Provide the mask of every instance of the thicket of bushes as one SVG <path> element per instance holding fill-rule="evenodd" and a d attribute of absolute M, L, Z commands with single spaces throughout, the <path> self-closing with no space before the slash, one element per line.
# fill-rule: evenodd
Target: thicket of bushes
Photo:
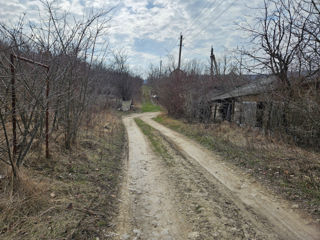
<path fill-rule="evenodd" d="M 91 12 L 88 16 L 76 17 L 68 13 L 59 11 L 54 2 L 43 2 L 43 8 L 40 13 L 42 21 L 36 24 L 25 23 L 23 19 L 13 27 L 0 23 L 0 162 L 11 167 L 15 176 L 18 169 L 23 163 L 28 152 L 33 144 L 43 145 L 45 137 L 45 124 L 47 103 L 49 107 L 49 139 L 63 135 L 65 148 L 69 149 L 76 140 L 79 128 L 84 121 L 89 122 L 91 115 L 102 109 L 113 105 L 118 99 L 128 100 L 138 95 L 143 81 L 140 77 L 134 75 L 129 71 L 124 54 L 120 52 L 115 52 L 113 57 L 114 61 L 107 65 L 101 51 L 105 49 L 97 43 L 103 35 L 107 34 L 107 24 L 110 19 L 110 11 Z M 16 117 L 16 126 L 17 136 L 15 153 L 13 149 L 13 117 Z M 31 63 L 36 62 L 49 66 L 49 71 L 38 65 Z M 50 87 L 49 98 L 46 97 L 47 83 L 49 80 Z M 22 61 L 21 57 L 31 60 L 31 62 Z M 12 84 L 13 68 L 15 84 Z M 14 62 L 13 66 L 10 56 L 14 56 Z M 15 111 L 13 105 L 13 98 L 15 98 Z"/>

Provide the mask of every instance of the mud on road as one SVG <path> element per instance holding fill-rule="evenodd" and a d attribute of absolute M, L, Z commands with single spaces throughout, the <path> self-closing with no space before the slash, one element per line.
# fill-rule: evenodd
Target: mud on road
<path fill-rule="evenodd" d="M 227 166 L 213 155 L 190 140 L 178 134 L 151 120 L 156 114 L 144 114 L 134 115 L 124 118 L 124 123 L 127 129 L 129 144 L 129 155 L 127 165 L 127 175 L 123 184 L 120 215 L 118 221 L 118 228 L 117 239 L 141 239 L 145 240 L 158 239 L 319 239 L 319 233 L 315 225 L 288 208 L 285 202 L 272 196 L 246 176 Z M 134 117 L 138 117 L 159 131 L 152 131 L 156 138 L 165 148 L 171 157 L 171 165 L 152 151 L 152 147 L 147 138 L 143 134 L 134 121 Z"/>

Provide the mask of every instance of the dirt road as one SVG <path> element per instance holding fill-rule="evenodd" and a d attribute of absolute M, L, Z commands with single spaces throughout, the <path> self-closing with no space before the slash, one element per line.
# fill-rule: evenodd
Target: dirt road
<path fill-rule="evenodd" d="M 122 216 L 127 216 L 122 223 L 120 230 L 120 239 L 182 239 L 186 239 L 184 232 L 186 232 L 184 221 L 179 215 L 175 213 L 175 206 L 173 205 L 172 196 L 165 177 L 164 169 L 160 166 L 161 161 L 158 158 L 152 151 L 145 137 L 135 123 L 133 117 L 128 117 L 124 119 L 124 123 L 127 129 L 129 144 L 129 155 L 127 169 L 127 178 L 124 185 L 123 194 L 123 205 L 121 211 Z"/>
<path fill-rule="evenodd" d="M 320 233 L 316 225 L 307 217 L 291 209 L 290 204 L 269 192 L 251 178 L 234 167 L 222 161 L 219 157 L 187 138 L 151 120 L 157 113 L 134 114 L 124 118 L 124 123 L 127 129 L 129 144 L 129 155 L 126 168 L 127 172 L 123 185 L 120 212 L 118 223 L 119 229 L 117 235 L 119 239 L 141 239 L 145 240 L 158 239 L 279 239 L 320 239 Z M 158 139 L 172 157 L 172 164 L 168 165 L 163 159 L 153 152 L 147 138 L 143 134 L 134 121 L 134 117 L 139 117 L 148 124 L 158 130 Z"/>

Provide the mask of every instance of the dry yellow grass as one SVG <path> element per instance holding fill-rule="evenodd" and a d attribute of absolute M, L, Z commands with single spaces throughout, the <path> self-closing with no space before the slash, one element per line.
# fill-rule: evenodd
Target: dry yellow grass
<path fill-rule="evenodd" d="M 118 193 L 118 186 L 124 149 L 126 143 L 124 130 L 119 115 L 104 112 L 96 114 L 90 125 L 82 128 L 77 142 L 69 152 L 63 148 L 63 138 L 59 136 L 51 146 L 51 159 L 47 160 L 38 152 L 42 152 L 42 146 L 35 147 L 32 153 L 28 155 L 25 166 L 20 170 L 19 181 L 14 182 L 14 188 L 13 193 L 10 177 L 0 180 L 0 239 L 96 239 L 96 237 L 103 239 L 112 226 L 110 221 L 117 210 L 116 197 Z M 2 168 L 1 173 L 9 177 L 10 173 Z"/>

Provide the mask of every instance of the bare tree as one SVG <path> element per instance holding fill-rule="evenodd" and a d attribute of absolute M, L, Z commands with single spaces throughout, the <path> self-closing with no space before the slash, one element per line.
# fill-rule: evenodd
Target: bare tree
<path fill-rule="evenodd" d="M 125 101 L 134 99 L 132 98 L 137 95 L 141 86 L 143 82 L 143 80 L 142 79 L 138 77 L 134 77 L 129 71 L 129 67 L 127 62 L 128 58 L 127 54 L 124 51 L 120 50 L 118 51 L 114 51 L 113 53 L 113 57 L 114 59 L 111 68 L 113 71 L 113 79 L 114 83 L 117 87 L 118 95 L 120 97 Z"/>
<path fill-rule="evenodd" d="M 254 64 L 251 68 L 260 69 L 265 72 L 269 71 L 273 74 L 277 76 L 281 83 L 289 87 L 292 85 L 288 78 L 288 73 L 292 64 L 296 59 L 300 47 L 303 43 L 304 35 L 303 31 L 295 27 L 296 23 L 299 22 L 301 17 L 299 9 L 300 5 L 291 0 L 287 1 L 288 0 L 265 0 L 264 2 L 263 17 L 256 18 L 258 19 L 254 26 L 244 27 L 246 31 L 250 32 L 252 37 L 252 43 L 254 47 L 251 51 L 245 51 L 243 52 L 253 60 L 254 60 Z"/>
<path fill-rule="evenodd" d="M 320 118 L 319 79 L 319 68 L 320 64 L 319 47 L 320 21 L 319 9 L 320 5 L 319 1 L 313 0 L 281 0 L 277 1 L 273 0 L 264 1 L 263 15 L 256 19 L 255 26 L 248 26 L 243 28 L 250 33 L 252 37 L 251 42 L 254 48 L 242 52 L 252 61 L 246 67 L 251 70 L 266 74 L 271 74 L 277 77 L 278 80 L 277 89 L 271 93 L 266 95 L 266 101 L 269 106 L 269 113 L 276 112 L 279 116 L 276 124 L 279 131 L 285 130 L 285 133 L 293 136 L 297 142 L 314 145 L 318 145 L 320 132 L 320 128 L 319 124 Z"/>

